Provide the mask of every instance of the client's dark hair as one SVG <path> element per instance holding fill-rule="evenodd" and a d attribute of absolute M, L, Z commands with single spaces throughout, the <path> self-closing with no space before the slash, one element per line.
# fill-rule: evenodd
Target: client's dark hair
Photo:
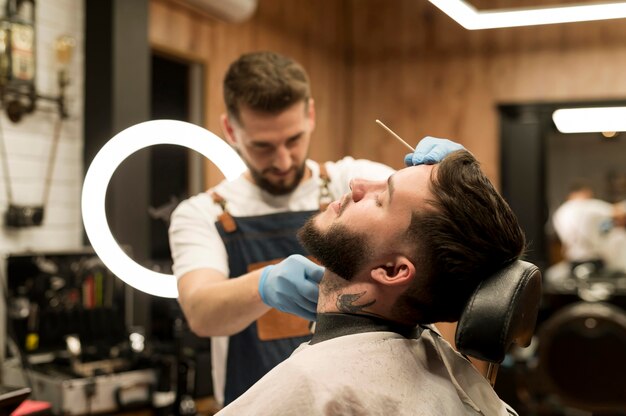
<path fill-rule="evenodd" d="M 229 116 L 240 123 L 240 108 L 244 106 L 256 111 L 271 113 L 277 113 L 300 101 L 304 101 L 306 105 L 310 96 L 310 87 L 307 73 L 300 64 L 289 58 L 273 52 L 264 51 L 244 54 L 231 64 L 228 69 L 223 82 L 223 95 Z"/>
<path fill-rule="evenodd" d="M 414 261 L 418 269 L 418 277 L 406 293 L 399 298 L 396 307 L 414 316 L 418 323 L 447 322 L 457 321 L 468 299 L 480 282 L 498 270 L 519 258 L 525 249 L 525 238 L 515 215 L 507 203 L 494 188 L 471 153 L 463 150 L 450 154 L 434 169 L 430 188 L 433 198 L 427 201 L 427 208 L 413 213 L 411 222 L 405 236 L 417 249 Z"/>

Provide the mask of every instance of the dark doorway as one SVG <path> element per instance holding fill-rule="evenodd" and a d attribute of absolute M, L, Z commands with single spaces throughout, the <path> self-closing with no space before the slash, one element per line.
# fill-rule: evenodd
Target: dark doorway
<path fill-rule="evenodd" d="M 153 268 L 163 273 L 172 274 L 172 261 L 168 238 L 168 231 L 170 215 L 179 202 L 201 191 L 201 158 L 199 154 L 184 147 L 172 145 L 159 145 L 150 147 L 150 252 Z M 210 355 L 210 339 L 201 339 L 192 334 L 186 326 L 177 300 L 153 297 L 150 310 L 151 324 L 150 336 L 154 347 L 164 357 L 169 357 L 170 380 L 174 380 L 179 394 L 189 393 L 196 397 L 204 397 L 212 394 Z M 151 119 L 172 119 L 202 125 L 202 95 L 202 65 L 153 52 L 151 59 L 152 67 L 151 96 Z"/>
<path fill-rule="evenodd" d="M 189 180 L 189 150 L 181 146 L 169 145 L 158 145 L 150 148 L 150 231 L 150 254 L 151 258 L 163 273 L 171 273 L 171 253 L 169 247 L 167 231 L 169 224 L 169 216 L 180 200 L 188 198 Z M 189 63 L 168 58 L 158 55 L 152 54 L 151 108 L 151 119 L 170 119 L 184 121 L 191 121 L 190 106 L 190 67 Z"/>

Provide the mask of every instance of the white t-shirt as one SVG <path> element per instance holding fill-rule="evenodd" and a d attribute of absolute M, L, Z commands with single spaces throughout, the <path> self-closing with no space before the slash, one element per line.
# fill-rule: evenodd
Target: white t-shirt
<path fill-rule="evenodd" d="M 213 201 L 208 191 L 182 201 L 172 214 L 169 230 L 169 241 L 172 254 L 174 274 L 178 277 L 196 269 L 211 268 L 229 276 L 229 265 L 226 249 L 215 225 L 217 218 L 222 212 L 221 207 Z M 212 189 L 225 199 L 228 212 L 235 217 L 243 217 L 272 214 L 282 212 L 309 211 L 319 209 L 319 198 L 322 182 L 318 163 L 308 159 L 306 163 L 312 174 L 310 178 L 302 183 L 289 195 L 275 196 L 268 193 L 241 176 L 233 181 L 223 181 Z M 395 171 L 391 167 L 366 160 L 356 160 L 350 157 L 345 157 L 339 161 L 324 163 L 330 180 L 329 189 L 334 200 L 349 192 L 349 181 L 354 178 L 361 178 L 373 180 L 384 180 Z M 217 401 L 223 404 L 223 397 L 228 346 L 228 337 L 212 337 L 211 346 L 214 395 Z"/>
<path fill-rule="evenodd" d="M 216 414 L 220 416 L 235 415 L 296 415 L 303 416 L 324 415 L 413 416 L 470 415 L 503 416 L 516 414 L 497 395 L 488 382 L 471 364 L 434 331 L 426 328 L 418 339 L 407 339 L 393 332 L 373 332 L 342 336 L 312 345 L 302 344 L 291 356 L 268 373 L 245 393 Z"/>
<path fill-rule="evenodd" d="M 613 208 L 610 203 L 596 199 L 575 199 L 564 202 L 553 214 L 553 222 L 555 230 L 562 243 L 565 258 L 570 261 L 582 261 L 598 259 L 604 259 L 603 246 L 605 235 L 602 231 L 601 226 L 603 222 L 611 219 Z"/>

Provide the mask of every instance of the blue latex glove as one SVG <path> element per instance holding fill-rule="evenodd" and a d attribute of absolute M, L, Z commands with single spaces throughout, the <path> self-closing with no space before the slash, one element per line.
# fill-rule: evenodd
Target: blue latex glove
<path fill-rule="evenodd" d="M 611 218 L 602 221 L 599 226 L 599 230 L 601 234 L 605 234 L 609 232 L 614 226 L 614 220 Z"/>
<path fill-rule="evenodd" d="M 291 313 L 312 321 L 316 321 L 316 313 L 319 290 L 319 285 L 325 269 L 301 255 L 292 255 L 275 265 L 266 266 L 263 270 L 259 284 L 259 293 L 264 303 L 281 311 Z"/>
<path fill-rule="evenodd" d="M 414 166 L 424 164 L 430 165 L 438 163 L 442 161 L 444 157 L 453 152 L 458 150 L 465 149 L 463 146 L 447 139 L 438 138 L 427 136 L 420 141 L 417 145 L 414 152 L 406 155 L 404 160 L 405 166 Z"/>

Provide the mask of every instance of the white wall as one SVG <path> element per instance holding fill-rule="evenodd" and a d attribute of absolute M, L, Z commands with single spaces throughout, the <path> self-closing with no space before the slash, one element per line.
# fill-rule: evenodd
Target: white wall
<path fill-rule="evenodd" d="M 0 253 L 20 252 L 27 250 L 70 250 L 82 246 L 82 224 L 80 214 L 80 193 L 83 175 L 82 153 L 83 149 L 83 83 L 84 5 L 82 0 L 47 0 L 36 2 L 37 69 L 36 84 L 38 92 L 45 95 L 56 95 L 58 91 L 54 50 L 54 41 L 59 35 L 68 34 L 75 38 L 76 46 L 70 70 L 71 82 L 67 89 L 68 104 L 70 117 L 63 123 L 52 179 L 49 201 L 45 209 L 43 226 L 17 229 L 4 228 L 4 217 L 0 229 Z M 54 126 L 58 117 L 54 104 L 41 100 L 38 104 L 39 109 L 15 124 L 8 120 L 3 111 L 0 115 L 0 126 L 3 131 L 7 154 L 1 154 L 0 163 L 8 163 L 14 204 L 37 205 L 42 203 L 45 176 L 53 138 Z M 4 215 L 8 205 L 4 169 L 0 169 L 0 214 Z M 0 10 L 3 15 L 5 0 L 0 0 Z"/>

